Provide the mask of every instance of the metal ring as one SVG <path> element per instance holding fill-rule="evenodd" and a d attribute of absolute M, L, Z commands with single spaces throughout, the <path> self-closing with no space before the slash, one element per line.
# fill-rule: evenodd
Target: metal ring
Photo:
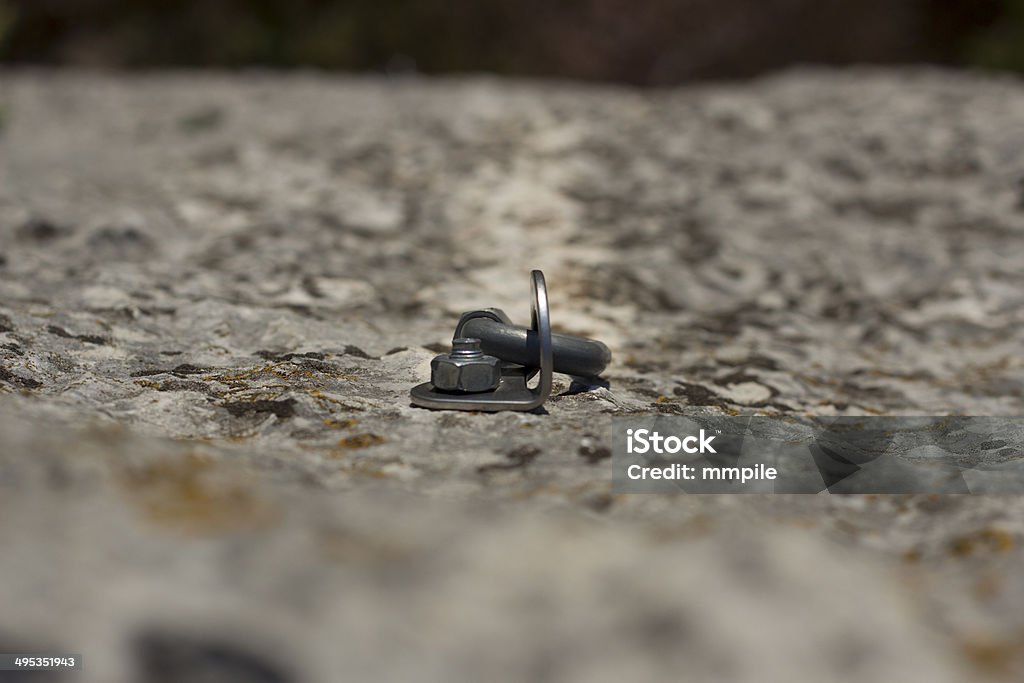
<path fill-rule="evenodd" d="M 501 309 L 488 308 L 470 311 L 462 315 L 456 327 L 454 337 L 470 337 L 480 339 L 484 353 L 514 363 L 531 367 L 537 367 L 540 350 L 536 333 L 531 328 L 515 325 Z M 552 371 L 582 377 L 598 377 L 611 361 L 611 352 L 605 344 L 593 339 L 562 334 L 552 333 Z"/>
<path fill-rule="evenodd" d="M 553 348 L 550 321 L 550 314 L 545 280 L 543 274 L 540 270 L 532 270 L 533 307 L 532 312 L 532 326 L 538 337 L 538 347 L 539 352 L 538 363 L 540 378 L 535 394 L 540 397 L 538 405 L 542 404 L 550 394 L 552 386 L 553 360 Z"/>
<path fill-rule="evenodd" d="M 552 389 L 553 357 L 553 348 L 547 292 L 543 274 L 538 270 L 534 270 L 531 281 L 533 296 L 532 321 L 532 332 L 535 336 L 538 350 L 535 368 L 532 359 L 530 366 L 511 363 L 503 365 L 501 382 L 495 391 L 467 394 L 458 394 L 439 391 L 428 381 L 412 388 L 410 397 L 413 404 L 426 408 L 489 411 L 511 410 L 528 411 L 540 407 L 547 399 Z M 532 390 L 527 385 L 527 380 L 532 377 L 535 371 L 539 371 L 538 385 Z M 497 312 L 486 314 L 499 322 L 508 321 L 504 314 Z"/>
<path fill-rule="evenodd" d="M 529 366 L 536 366 L 539 350 L 536 334 L 529 328 L 513 324 L 503 311 L 491 308 L 471 311 L 463 314 L 456 329 L 455 337 L 470 337 L 480 339 L 484 353 L 506 361 Z M 595 377 L 601 374 L 611 360 L 611 352 L 603 342 L 588 338 L 552 333 L 553 371 L 580 377 Z"/>

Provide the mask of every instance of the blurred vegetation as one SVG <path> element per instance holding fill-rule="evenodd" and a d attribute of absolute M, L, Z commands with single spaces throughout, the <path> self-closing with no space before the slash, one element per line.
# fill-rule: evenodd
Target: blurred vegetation
<path fill-rule="evenodd" d="M 1024 0 L 765 0 L 390 0 L 14 0 L 0 0 L 0 62 L 66 64 L 109 67 L 306 66 L 345 70 L 437 73 L 474 71 L 607 80 L 654 85 L 700 78 L 744 77 L 796 63 L 938 63 L 1024 70 Z"/>
<path fill-rule="evenodd" d="M 998 16 L 989 27 L 971 38 L 965 60 L 970 64 L 995 69 L 1024 72 L 1024 0 L 1006 0 L 1002 4 Z"/>
<path fill-rule="evenodd" d="M 0 0 L 0 47 L 5 43 L 5 39 L 13 26 L 15 17 L 15 12 L 14 7 L 3 0 Z"/>

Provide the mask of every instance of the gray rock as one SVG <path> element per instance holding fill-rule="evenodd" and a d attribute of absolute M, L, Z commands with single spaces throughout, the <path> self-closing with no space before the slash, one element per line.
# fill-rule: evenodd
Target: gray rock
<path fill-rule="evenodd" d="M 293 75 L 102 75 L 16 70 L 0 77 L 0 402 L 0 651 L 63 649 L 85 655 L 78 681 L 199 680 L 658 680 L 687 674 L 698 680 L 820 681 L 1021 679 L 1024 624 L 1024 504 L 1018 497 L 814 496 L 614 496 L 608 467 L 609 417 L 633 413 L 1010 415 L 1022 413 L 1024 88 L 1018 81 L 936 71 L 800 71 L 746 84 L 654 91 L 479 79 L 426 81 Z M 530 268 L 546 271 L 556 328 L 608 341 L 615 355 L 606 387 L 559 378 L 545 414 L 431 412 L 412 408 L 407 398 L 463 310 L 493 305 L 528 320 Z"/>

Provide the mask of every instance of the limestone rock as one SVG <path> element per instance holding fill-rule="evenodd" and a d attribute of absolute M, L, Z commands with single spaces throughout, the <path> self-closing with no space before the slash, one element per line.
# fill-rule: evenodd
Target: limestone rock
<path fill-rule="evenodd" d="M 416 80 L 261 74 L 104 76 L 74 72 L 17 71 L 0 74 L 0 571 L 0 651 L 61 649 L 83 653 L 86 669 L 69 680 L 110 683 L 144 680 L 662 680 L 688 674 L 700 680 L 821 681 L 1019 679 L 1024 673 L 1023 503 L 1016 497 L 614 496 L 608 467 L 609 419 L 629 412 L 1014 415 L 1024 409 L 1024 198 L 1020 184 L 1024 91 L 1021 82 L 937 71 L 798 71 L 750 83 L 649 91 L 481 79 Z M 544 414 L 430 412 L 410 407 L 407 398 L 465 309 L 495 305 L 526 321 L 531 267 L 547 273 L 555 328 L 606 340 L 616 354 L 603 388 L 560 378 Z"/>

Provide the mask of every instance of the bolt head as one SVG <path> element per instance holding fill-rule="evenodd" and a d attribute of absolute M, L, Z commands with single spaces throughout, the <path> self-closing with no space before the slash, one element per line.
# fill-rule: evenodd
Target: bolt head
<path fill-rule="evenodd" d="M 501 377 L 500 360 L 496 357 L 484 355 L 469 357 L 460 357 L 456 355 L 442 354 L 431 360 L 431 382 L 437 390 L 444 391 L 466 393 L 475 393 L 492 391 L 498 387 Z"/>
<path fill-rule="evenodd" d="M 481 340 L 476 338 L 462 337 L 453 339 L 451 353 L 448 355 L 456 357 L 478 357 L 483 355 L 481 344 Z"/>

